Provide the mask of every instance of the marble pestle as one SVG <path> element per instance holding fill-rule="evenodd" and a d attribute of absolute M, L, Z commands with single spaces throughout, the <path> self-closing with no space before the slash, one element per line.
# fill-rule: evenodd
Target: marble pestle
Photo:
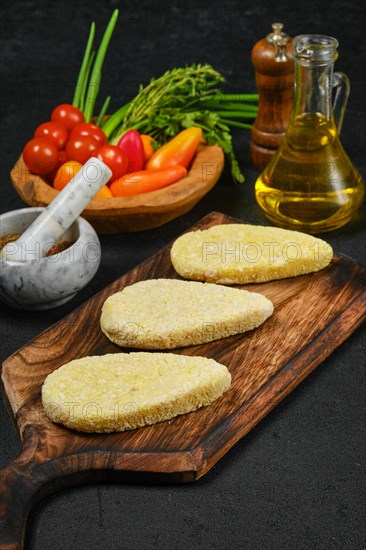
<path fill-rule="evenodd" d="M 92 157 L 85 163 L 83 167 L 48 206 L 24 232 L 17 240 L 9 243 L 2 249 L 1 256 L 8 261 L 24 262 L 37 261 L 46 255 L 48 251 L 59 239 L 78 217 L 83 210 L 101 188 L 105 185 L 112 175 L 111 170 L 99 159 Z"/>

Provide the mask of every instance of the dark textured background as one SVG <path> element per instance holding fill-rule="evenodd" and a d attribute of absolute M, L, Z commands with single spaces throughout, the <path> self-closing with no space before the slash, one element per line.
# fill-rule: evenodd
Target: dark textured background
<path fill-rule="evenodd" d="M 44 500 L 31 514 L 26 539 L 27 550 L 96 549 L 159 550 L 238 549 L 289 549 L 360 550 L 365 548 L 365 326 L 338 349 L 327 361 L 219 462 L 207 476 L 194 484 L 182 486 L 146 486 L 96 485 L 69 490 Z M 230 92 L 255 91 L 250 55 L 251 45 L 269 32 L 272 21 L 281 20 L 289 34 L 320 33 L 336 36 L 340 43 L 340 57 L 335 67 L 351 76 L 352 90 L 342 134 L 343 145 L 366 178 L 365 100 L 365 17 L 361 2 L 335 0 L 322 7 L 315 1 L 256 2 L 252 0 L 202 1 L 125 0 L 104 2 L 12 2 L 0 7 L 1 79 L 1 101 L 0 212 L 24 206 L 11 185 L 8 173 L 38 123 L 47 120 L 54 105 L 70 100 L 91 19 L 97 20 L 99 34 L 115 6 L 122 12 L 105 65 L 101 97 L 111 92 L 114 107 L 134 96 L 138 85 L 172 67 L 194 62 L 209 62 L 225 75 Z M 255 204 L 252 193 L 256 174 L 250 167 L 247 134 L 236 133 L 235 144 L 247 180 L 245 186 L 234 186 L 227 171 L 215 188 L 189 214 L 161 228 L 145 233 L 102 237 L 103 260 L 95 279 L 72 302 L 54 311 L 39 313 L 19 313 L 1 306 L 0 321 L 1 360 L 132 267 L 147 258 L 211 210 L 218 210 L 255 223 L 268 223 Z M 365 263 L 365 206 L 349 226 L 325 236 L 337 251 Z M 15 458 L 21 447 L 3 403 L 0 410 L 0 467 Z"/>

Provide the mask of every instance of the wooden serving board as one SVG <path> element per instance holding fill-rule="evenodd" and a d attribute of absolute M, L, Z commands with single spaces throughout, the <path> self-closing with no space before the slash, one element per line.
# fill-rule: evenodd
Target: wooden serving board
<path fill-rule="evenodd" d="M 210 343 L 176 350 L 180 354 L 209 356 L 226 365 L 232 374 L 232 387 L 211 406 L 156 425 L 116 434 L 82 434 L 51 423 L 45 415 L 40 398 L 41 386 L 46 376 L 65 362 L 87 355 L 122 351 L 104 336 L 99 327 L 100 309 L 105 299 L 111 294 L 139 280 L 162 277 L 178 278 L 171 265 L 168 247 L 107 287 L 72 313 L 19 350 L 4 362 L 2 373 L 4 392 L 22 440 L 22 453 L 12 464 L 1 470 L 0 519 L 0 549 L 21 548 L 27 514 L 33 503 L 49 493 L 71 485 L 100 480 L 147 480 L 157 482 L 175 481 L 185 482 L 195 480 L 202 476 L 241 438 L 247 433 L 361 324 L 366 315 L 366 268 L 343 257 L 335 257 L 329 267 L 320 272 L 289 279 L 253 285 L 245 285 L 247 289 L 262 293 L 274 302 L 275 312 L 261 327 L 249 333 L 230 337 Z M 238 222 L 222 214 L 212 212 L 192 229 L 207 228 L 215 224 Z"/>

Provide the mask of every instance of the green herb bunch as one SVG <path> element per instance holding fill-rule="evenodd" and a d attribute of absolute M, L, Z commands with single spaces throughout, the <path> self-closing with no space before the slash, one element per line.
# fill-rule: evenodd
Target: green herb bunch
<path fill-rule="evenodd" d="M 166 72 L 159 78 L 153 78 L 147 86 L 141 86 L 135 98 L 117 111 L 103 124 L 102 128 L 112 143 L 117 143 L 120 138 L 128 129 L 135 128 L 141 133 L 149 134 L 154 138 L 158 145 L 162 145 L 184 128 L 195 126 L 202 128 L 204 136 L 209 145 L 216 144 L 221 146 L 231 166 L 232 175 L 235 181 L 244 182 L 244 177 L 240 170 L 234 151 L 230 127 L 235 126 L 248 129 L 252 125 L 240 119 L 252 119 L 256 117 L 257 111 L 256 103 L 258 98 L 257 94 L 222 94 L 217 86 L 225 81 L 223 76 L 208 64 L 202 65 L 198 64 L 185 67 L 174 68 Z"/>

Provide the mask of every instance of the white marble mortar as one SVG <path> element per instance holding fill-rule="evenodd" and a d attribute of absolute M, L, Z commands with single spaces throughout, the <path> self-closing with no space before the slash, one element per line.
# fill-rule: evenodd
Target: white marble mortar
<path fill-rule="evenodd" d="M 62 239 L 74 243 L 67 249 L 57 254 L 35 260 L 23 262 L 10 261 L 0 258 L 0 299 L 7 304 L 18 309 L 31 310 L 40 310 L 58 307 L 73 298 L 94 276 L 100 264 L 101 256 L 101 248 L 97 234 L 90 224 L 82 218 L 78 218 L 65 233 Z M 11 211 L 0 216 L 0 235 L 4 236 L 13 233 L 22 233 L 45 209 L 41 207 L 34 207 Z"/>

